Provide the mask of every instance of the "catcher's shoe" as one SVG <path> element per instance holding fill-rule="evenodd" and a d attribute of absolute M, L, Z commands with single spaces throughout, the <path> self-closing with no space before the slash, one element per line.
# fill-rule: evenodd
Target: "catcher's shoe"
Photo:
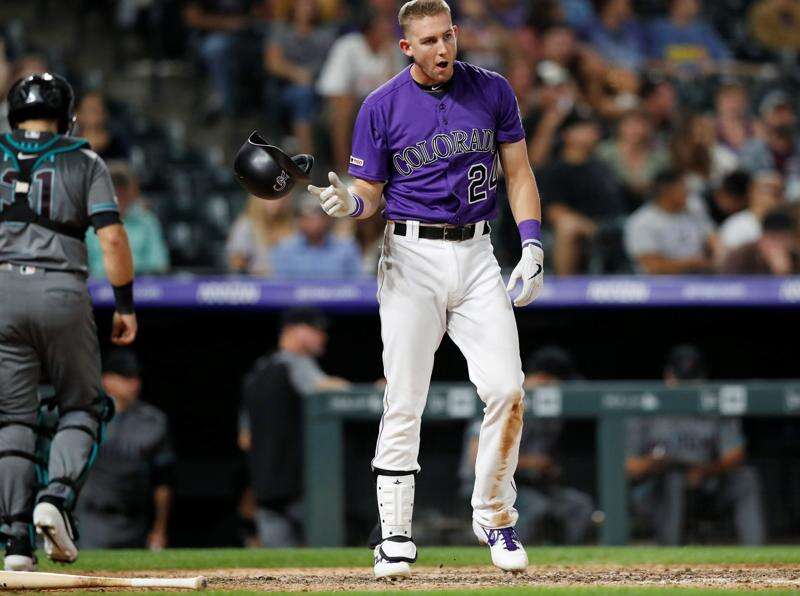
<path fill-rule="evenodd" d="M 383 540 L 374 547 L 374 574 L 376 578 L 388 578 L 411 577 L 410 564 L 417 560 L 417 550 L 416 546 L 411 538 L 398 536 L 393 536 Z"/>
<path fill-rule="evenodd" d="M 493 564 L 504 571 L 519 572 L 523 571 L 527 568 L 528 560 L 526 552 L 515 529 L 510 527 L 496 529 L 486 528 L 473 520 L 473 531 L 480 542 L 489 545 Z"/>
<path fill-rule="evenodd" d="M 45 496 L 34 508 L 33 519 L 36 532 L 44 537 L 44 548 L 47 555 L 53 561 L 65 563 L 72 563 L 78 558 L 78 550 L 75 543 L 77 536 L 70 516 L 56 499 L 50 500 Z"/>
<path fill-rule="evenodd" d="M 37 561 L 29 536 L 20 537 L 14 536 L 7 537 L 4 564 L 4 570 L 9 571 L 37 571 Z"/>

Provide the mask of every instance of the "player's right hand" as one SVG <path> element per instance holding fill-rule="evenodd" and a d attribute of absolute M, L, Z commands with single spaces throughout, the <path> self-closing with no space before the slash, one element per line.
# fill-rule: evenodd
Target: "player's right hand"
<path fill-rule="evenodd" d="M 118 312 L 114 312 L 112 323 L 112 328 L 111 339 L 114 344 L 122 346 L 130 345 L 134 340 L 136 336 L 138 327 L 136 315 L 132 313 L 130 314 L 123 314 Z"/>
<path fill-rule="evenodd" d="M 329 216 L 339 218 L 349 216 L 355 212 L 357 207 L 357 203 L 355 198 L 345 185 L 341 181 L 336 173 L 331 171 L 328 176 L 331 185 L 324 188 L 311 185 L 308 186 L 308 191 L 319 198 L 321 207 Z"/>

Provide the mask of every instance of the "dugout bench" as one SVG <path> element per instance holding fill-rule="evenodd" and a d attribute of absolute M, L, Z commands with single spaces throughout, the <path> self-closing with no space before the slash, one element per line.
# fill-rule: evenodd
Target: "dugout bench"
<path fill-rule="evenodd" d="M 525 417 L 596 419 L 596 449 L 599 507 L 606 516 L 600 531 L 600 543 L 606 545 L 624 545 L 629 541 L 627 483 L 624 467 L 626 448 L 625 419 L 630 416 L 677 415 L 719 416 L 800 416 L 800 380 L 773 382 L 728 382 L 669 388 L 658 382 L 574 383 L 542 388 L 527 393 L 525 397 Z M 377 427 L 382 411 L 383 392 L 371 386 L 357 386 L 347 391 L 322 393 L 305 398 L 305 467 L 306 485 L 315 487 L 306 493 L 305 531 L 309 547 L 340 546 L 345 544 L 344 423 L 349 420 L 374 421 Z M 469 420 L 481 415 L 482 405 L 471 385 L 432 384 L 423 417 L 423 421 Z"/>

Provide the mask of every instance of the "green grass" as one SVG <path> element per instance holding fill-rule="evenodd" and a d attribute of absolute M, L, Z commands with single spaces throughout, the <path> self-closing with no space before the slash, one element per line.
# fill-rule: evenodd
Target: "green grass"
<path fill-rule="evenodd" d="M 81 551 L 79 561 L 68 567 L 54 565 L 43 559 L 41 569 L 72 572 L 105 570 L 109 571 L 161 569 L 250 568 L 313 567 L 370 567 L 372 553 L 366 548 L 336 548 L 332 549 L 169 549 L 157 553 L 139 550 L 97 551 Z M 800 564 L 800 547 L 769 546 L 756 548 L 736 547 L 691 547 L 669 548 L 647 547 L 549 547 L 528 549 L 529 559 L 532 565 L 634 565 L 651 564 L 674 565 L 711 564 Z M 477 547 L 420 547 L 418 565 L 451 567 L 451 566 L 489 565 L 488 549 Z"/>

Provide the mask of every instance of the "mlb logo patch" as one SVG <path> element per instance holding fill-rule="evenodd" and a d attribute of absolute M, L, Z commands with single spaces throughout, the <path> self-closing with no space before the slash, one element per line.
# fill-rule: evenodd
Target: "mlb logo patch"
<path fill-rule="evenodd" d="M 351 155 L 350 158 L 350 164 L 352 165 L 359 166 L 363 166 L 364 164 L 364 160 L 363 160 Z"/>

